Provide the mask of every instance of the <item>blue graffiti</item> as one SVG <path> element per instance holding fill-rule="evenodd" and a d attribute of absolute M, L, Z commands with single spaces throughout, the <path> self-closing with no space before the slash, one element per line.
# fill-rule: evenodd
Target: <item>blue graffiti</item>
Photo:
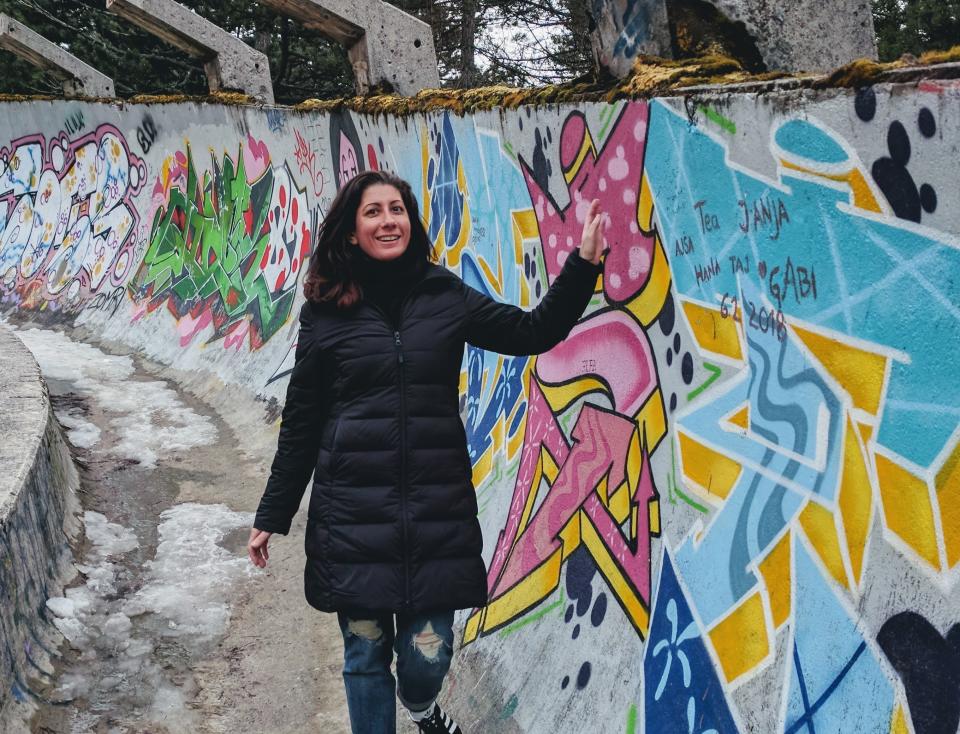
<path fill-rule="evenodd" d="M 737 274 L 729 258 L 750 258 L 763 285 L 764 296 L 790 317 L 885 347 L 901 355 L 892 363 L 876 441 L 880 446 L 924 468 L 931 465 L 960 424 L 960 381 L 956 380 L 952 359 L 944 358 L 944 345 L 960 343 L 960 248 L 938 241 L 919 228 L 852 208 L 850 190 L 783 169 L 778 184 L 727 164 L 725 147 L 660 102 L 653 102 L 645 166 L 655 193 L 664 242 L 693 237 L 696 256 L 674 258 L 671 267 L 678 293 L 718 306 L 725 295 L 738 292 Z M 783 125 L 773 137 L 781 155 L 801 164 L 823 163 L 835 170 L 856 165 L 831 135 L 807 122 L 793 121 Z M 905 308 L 905 297 L 920 306 Z"/>
<path fill-rule="evenodd" d="M 687 732 L 691 734 L 736 734 L 737 728 L 700 630 L 679 584 L 669 554 L 665 552 L 655 596 L 655 605 L 643 665 L 643 675 L 645 691 L 645 728 L 647 732 Z"/>

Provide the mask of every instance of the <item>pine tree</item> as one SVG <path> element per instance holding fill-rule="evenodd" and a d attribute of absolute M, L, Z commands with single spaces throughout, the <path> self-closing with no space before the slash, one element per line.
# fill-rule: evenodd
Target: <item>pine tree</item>
<path fill-rule="evenodd" d="M 878 44 L 878 56 L 883 61 L 894 60 L 907 53 L 917 56 L 928 50 L 945 50 L 960 43 L 960 0 L 874 0 L 873 7 L 874 20 Z"/>
<path fill-rule="evenodd" d="M 202 63 L 129 22 L 105 10 L 102 0 L 0 0 L 0 10 L 28 25 L 34 31 L 59 44 L 90 65 L 113 77 L 118 96 L 125 97 L 140 94 L 180 94 L 203 95 L 209 90 Z M 179 0 L 184 4 L 266 54 L 270 61 L 276 99 L 281 103 L 296 103 L 308 98 L 341 96 L 352 92 L 352 77 L 345 51 L 337 44 L 249 0 Z M 63 91 L 55 78 L 3 51 L 7 73 L 0 91 L 10 93 L 59 95 Z"/>

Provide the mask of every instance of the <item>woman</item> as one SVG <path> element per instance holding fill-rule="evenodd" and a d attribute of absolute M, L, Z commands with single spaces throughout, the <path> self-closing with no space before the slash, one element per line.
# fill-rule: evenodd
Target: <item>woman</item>
<path fill-rule="evenodd" d="M 531 312 L 496 302 L 464 284 L 456 275 L 430 261 L 431 247 L 409 184 L 390 173 L 369 171 L 352 178 L 338 193 L 322 226 L 306 280 L 295 362 L 284 407 L 276 458 L 250 534 L 248 553 L 254 565 L 265 567 L 272 533 L 286 534 L 312 472 L 313 484 L 307 523 L 305 589 L 308 602 L 320 611 L 337 612 L 344 639 L 344 678 L 352 730 L 357 734 L 395 732 L 395 692 L 422 732 L 460 733 L 461 729 L 434 703 L 452 659 L 454 610 L 484 606 L 487 590 L 480 529 L 464 429 L 459 414 L 459 376 L 465 342 L 509 355 L 534 354 L 550 349 L 567 335 L 588 304 L 600 270 L 601 217 L 595 200 L 586 215 L 580 253 L 572 253 L 540 305 Z M 397 682 L 389 669 L 396 650 Z"/>

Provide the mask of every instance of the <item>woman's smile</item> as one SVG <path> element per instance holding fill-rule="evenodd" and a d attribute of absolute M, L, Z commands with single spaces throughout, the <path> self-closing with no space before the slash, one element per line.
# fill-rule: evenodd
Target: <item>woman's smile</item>
<path fill-rule="evenodd" d="M 374 184 L 364 190 L 356 215 L 355 228 L 350 240 L 351 244 L 356 244 L 366 255 L 374 259 L 385 261 L 395 259 L 405 252 L 410 241 L 410 220 L 399 190 L 388 184 Z"/>

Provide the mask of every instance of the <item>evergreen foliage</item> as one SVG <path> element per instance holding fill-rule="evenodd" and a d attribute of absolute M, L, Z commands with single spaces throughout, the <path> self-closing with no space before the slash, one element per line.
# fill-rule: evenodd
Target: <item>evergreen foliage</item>
<path fill-rule="evenodd" d="M 0 11 L 23 22 L 33 30 L 65 48 L 85 62 L 113 78 L 118 96 L 127 97 L 137 94 L 178 94 L 203 95 L 209 92 L 202 62 L 171 46 L 126 20 L 105 10 L 103 0 L 0 0 Z M 352 75 L 344 50 L 338 45 L 250 0 L 179 0 L 185 5 L 265 53 L 270 61 L 276 99 L 281 103 L 295 103 L 311 97 L 333 97 L 352 93 Z M 6 73 L 0 93 L 62 95 L 60 84 L 55 78 L 6 52 L 2 52 Z"/>
<path fill-rule="evenodd" d="M 878 53 L 880 61 L 892 61 L 906 53 L 917 56 L 927 51 L 946 50 L 960 43 L 960 0 L 873 0 L 874 21 L 878 44 Z"/>
<path fill-rule="evenodd" d="M 529 86 L 583 79 L 593 72 L 588 0 L 391 0 L 395 5 L 431 24 L 442 83 L 444 87 L 463 88 L 494 84 Z M 142 94 L 207 94 L 207 85 L 202 63 L 105 9 L 103 0 L 0 0 L 0 9 L 113 78 L 120 97 Z M 178 0 L 269 56 L 277 102 L 293 104 L 312 98 L 332 98 L 353 94 L 353 80 L 344 48 L 251 0 Z M 893 60 L 906 53 L 918 55 L 927 50 L 944 50 L 960 43 L 960 0 L 872 0 L 880 60 Z M 0 93 L 61 95 L 61 85 L 54 77 L 3 51 L 6 73 Z"/>

